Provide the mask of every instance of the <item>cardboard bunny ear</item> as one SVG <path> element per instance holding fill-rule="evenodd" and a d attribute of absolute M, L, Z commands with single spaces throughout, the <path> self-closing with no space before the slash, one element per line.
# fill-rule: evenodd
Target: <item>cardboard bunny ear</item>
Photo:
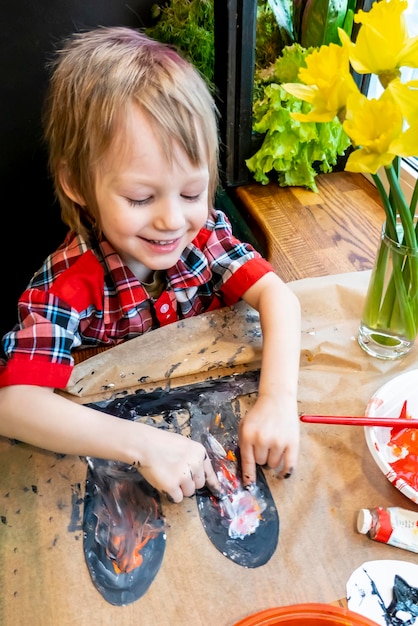
<path fill-rule="evenodd" d="M 85 493 L 83 522 L 84 540 L 83 546 L 85 558 L 93 583 L 97 589 L 110 604 L 121 606 L 132 603 L 144 595 L 154 580 L 162 564 L 166 545 L 165 523 L 158 494 L 133 467 L 125 464 L 97 459 L 89 458 Z"/>
<path fill-rule="evenodd" d="M 206 396 L 201 394 L 198 402 L 190 406 L 191 437 L 204 445 L 223 489 L 219 497 L 215 497 L 207 488 L 199 490 L 195 496 L 201 521 L 208 537 L 220 553 L 237 564 L 247 568 L 255 568 L 265 564 L 273 555 L 277 547 L 279 534 L 279 518 L 277 509 L 262 469 L 258 466 L 256 482 L 248 488 L 243 487 L 238 439 L 238 426 L 240 418 L 240 405 L 236 396 L 256 392 L 258 388 L 258 373 L 239 375 L 233 380 L 224 379 L 224 385 L 220 383 Z"/>

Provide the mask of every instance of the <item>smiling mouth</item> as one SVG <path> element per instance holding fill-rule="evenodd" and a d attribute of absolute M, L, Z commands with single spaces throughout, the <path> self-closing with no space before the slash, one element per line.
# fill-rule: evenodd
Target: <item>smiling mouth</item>
<path fill-rule="evenodd" d="M 151 239 L 145 239 L 143 240 L 148 247 L 149 251 L 155 254 L 171 254 L 178 250 L 178 248 L 182 239 L 181 236 L 177 238 L 169 239 L 165 240 Z"/>
<path fill-rule="evenodd" d="M 152 244 L 154 245 L 165 246 L 169 246 L 175 244 L 178 240 L 179 239 L 165 240 L 158 240 L 148 239 L 147 241 Z"/>

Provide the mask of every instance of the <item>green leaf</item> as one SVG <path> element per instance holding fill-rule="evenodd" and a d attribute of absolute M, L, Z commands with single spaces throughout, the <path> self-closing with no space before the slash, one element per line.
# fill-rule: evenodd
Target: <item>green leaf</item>
<path fill-rule="evenodd" d="M 307 0 L 293 0 L 293 25 L 294 37 L 296 42 L 300 42 L 301 32 L 301 27 L 302 17 L 305 7 Z"/>
<path fill-rule="evenodd" d="M 347 11 L 351 11 L 354 13 L 356 9 L 357 1 L 358 0 L 348 0 L 347 9 Z"/>
<path fill-rule="evenodd" d="M 343 23 L 342 28 L 351 39 L 351 37 L 354 23 L 354 13 L 355 12 L 350 9 L 348 9 Z"/>
<path fill-rule="evenodd" d="M 282 54 L 276 60 L 274 67 L 274 80 L 279 83 L 294 82 L 299 82 L 298 74 L 301 67 L 306 67 L 305 59 L 312 50 L 313 49 L 306 49 L 296 43 L 291 46 L 284 48 Z"/>
<path fill-rule="evenodd" d="M 292 14 L 293 10 L 292 4 L 292 0 L 267 0 L 268 4 L 273 12 L 280 30 L 283 42 L 287 45 L 291 45 L 295 40 L 294 35 Z"/>
<path fill-rule="evenodd" d="M 300 43 L 304 47 L 318 47 L 332 43 L 340 44 L 338 33 L 338 27 L 343 27 L 344 22 L 348 6 L 348 0 L 329 0 L 328 2 L 324 0 L 307 0 L 302 18 L 302 23 Z"/>
<path fill-rule="evenodd" d="M 288 42 L 288 35 L 283 42 L 282 33 L 274 14 L 267 2 L 259 0 L 257 7 L 256 33 L 255 50 L 255 64 L 257 70 L 265 68 L 272 64 L 279 55 L 284 47 Z"/>

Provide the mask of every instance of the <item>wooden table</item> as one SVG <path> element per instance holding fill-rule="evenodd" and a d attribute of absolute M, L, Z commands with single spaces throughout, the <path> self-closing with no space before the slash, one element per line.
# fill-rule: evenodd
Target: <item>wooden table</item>
<path fill-rule="evenodd" d="M 256 611 L 271 607 L 306 602 L 336 603 L 345 596 L 345 585 L 351 573 L 365 561 L 377 559 L 400 559 L 416 563 L 416 555 L 374 542 L 356 532 L 355 521 L 358 508 L 390 505 L 417 508 L 390 484 L 377 467 L 367 449 L 362 428 L 312 425 L 303 426 L 299 464 L 292 478 L 280 481 L 270 470 L 266 474 L 280 516 L 280 533 L 278 549 L 267 564 L 257 569 L 243 569 L 220 554 L 208 540 L 200 520 L 194 497 L 176 505 L 163 500 L 163 509 L 167 522 L 167 545 L 163 564 L 149 590 L 140 600 L 124 607 L 113 606 L 107 603 L 93 585 L 84 559 L 82 524 L 84 487 L 86 464 L 83 458 L 58 455 L 5 439 L 0 439 L 0 620 L 2 626 L 114 625 L 133 626 L 206 626 L 211 623 L 228 626 Z M 319 204 L 303 206 L 313 228 L 299 226 L 289 226 L 301 241 L 284 275 L 295 273 L 300 277 L 309 274 L 303 242 L 305 238 L 314 251 L 314 233 L 321 229 L 328 237 L 326 254 L 317 254 L 310 267 L 314 273 L 319 266 L 332 273 L 340 255 L 355 263 L 374 252 L 381 214 L 372 233 L 361 215 L 361 193 L 355 190 L 348 204 L 341 186 L 350 194 L 354 179 L 337 176 L 337 188 L 333 189 L 332 180 L 324 179 L 323 199 Z M 324 395 L 325 410 L 339 407 L 338 398 Z M 363 405 L 355 393 L 347 410 L 360 411 Z M 286 234 L 276 253 L 281 256 L 291 247 Z M 360 233 L 364 246 L 364 254 L 355 249 L 356 233 Z M 280 204 L 289 194 L 289 190 L 277 190 L 276 202 Z M 346 239 L 334 236 L 341 228 L 347 235 Z M 275 260 L 276 250 L 272 243 L 271 252 Z M 359 356 L 361 364 L 370 357 Z M 267 190 L 257 188 L 261 195 Z"/>
<path fill-rule="evenodd" d="M 230 190 L 242 212 L 261 244 L 265 255 L 270 259 L 279 275 L 287 282 L 304 278 L 371 269 L 377 249 L 378 240 L 385 217 L 379 195 L 373 184 L 362 175 L 345 172 L 336 172 L 316 177 L 319 194 L 300 187 L 280 188 L 276 182 L 265 186 L 255 183 Z"/>

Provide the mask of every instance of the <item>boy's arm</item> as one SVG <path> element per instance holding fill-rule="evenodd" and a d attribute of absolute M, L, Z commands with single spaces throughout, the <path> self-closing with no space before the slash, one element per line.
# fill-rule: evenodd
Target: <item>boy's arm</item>
<path fill-rule="evenodd" d="M 119 461 L 135 465 L 147 481 L 175 502 L 180 502 L 184 496 L 191 496 L 206 484 L 215 492 L 220 490 L 219 483 L 203 445 L 188 438 L 143 424 L 119 418 L 73 402 L 57 394 L 50 388 L 24 385 L 0 388 L 0 435 L 22 441 L 41 448 L 60 453 L 82 456 L 88 456 Z"/>
<path fill-rule="evenodd" d="M 243 298 L 248 304 L 259 311 L 263 340 L 261 371 L 258 396 L 255 404 L 247 413 L 240 425 L 240 444 L 243 478 L 245 486 L 256 481 L 256 463 L 274 468 L 280 467 L 280 474 L 285 477 L 290 476 L 296 464 L 299 448 L 299 424 L 297 406 L 297 393 L 300 353 L 301 323 L 300 305 L 297 298 L 285 283 L 274 273 L 270 271 L 244 293 Z"/>

